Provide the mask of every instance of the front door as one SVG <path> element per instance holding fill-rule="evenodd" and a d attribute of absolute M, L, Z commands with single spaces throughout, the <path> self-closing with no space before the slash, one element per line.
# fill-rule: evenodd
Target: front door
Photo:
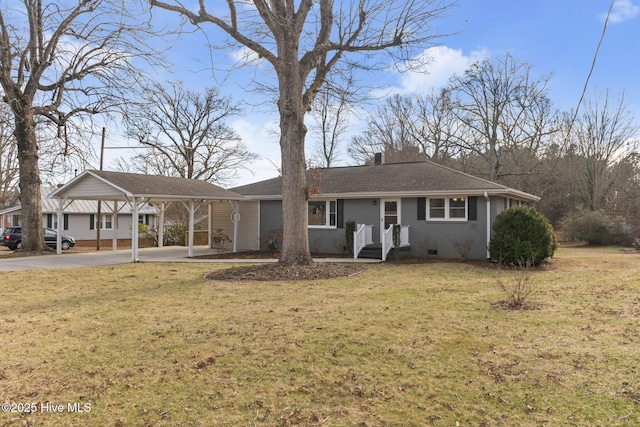
<path fill-rule="evenodd" d="M 381 226 L 381 235 L 390 225 L 395 224 L 400 224 L 401 219 L 400 212 L 400 199 L 382 199 L 381 202 L 381 216 L 380 220 Z"/>

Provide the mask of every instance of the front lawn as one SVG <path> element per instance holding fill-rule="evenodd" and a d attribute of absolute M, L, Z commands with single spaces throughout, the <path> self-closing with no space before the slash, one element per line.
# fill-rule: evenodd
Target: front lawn
<path fill-rule="evenodd" d="M 476 264 L 431 261 L 425 264 L 367 264 L 364 272 L 348 278 L 286 282 L 220 282 L 203 280 L 206 273 L 229 265 L 209 264 L 137 264 L 80 269 L 5 273 L 0 301 L 0 401 L 4 403 L 0 426 L 426 426 L 492 426 L 569 425 L 634 426 L 640 424 L 640 256 L 637 252 L 582 248 L 562 248 L 550 265 L 531 274 L 539 289 L 533 297 L 537 310 L 502 310 L 494 303 L 505 298 L 497 286 L 497 277 L 510 280 L 514 273 Z"/>

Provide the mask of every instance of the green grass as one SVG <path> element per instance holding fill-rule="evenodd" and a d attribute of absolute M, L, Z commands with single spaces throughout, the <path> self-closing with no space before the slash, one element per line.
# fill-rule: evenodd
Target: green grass
<path fill-rule="evenodd" d="M 90 413 L 0 413 L 0 426 L 290 426 L 425 426 L 575 425 L 628 426 L 640 424 L 640 389 L 638 353 L 640 342 L 640 255 L 611 249 L 561 248 L 550 268 L 532 273 L 539 291 L 532 297 L 540 309 L 519 311 L 494 309 L 491 304 L 503 298 L 495 280 L 513 273 L 471 264 L 429 262 L 422 265 L 379 264 L 366 267 L 365 272 L 347 279 L 298 282 L 225 283 L 204 281 L 203 275 L 226 264 L 138 264 L 67 270 L 18 272 L 5 276 L 0 304 L 0 402 L 45 404 L 90 403 Z"/>

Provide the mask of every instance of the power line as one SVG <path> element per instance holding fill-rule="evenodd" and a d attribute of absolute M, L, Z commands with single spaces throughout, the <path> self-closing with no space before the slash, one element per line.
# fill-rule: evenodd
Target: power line
<path fill-rule="evenodd" d="M 609 19 L 616 0 L 612 0 L 608 11 L 605 19 L 602 31 L 592 62 L 590 69 L 588 74 L 580 97 L 578 102 L 572 119 L 569 126 L 569 132 L 566 134 L 570 134 L 574 123 L 577 118 L 578 113 L 587 91 L 588 85 L 596 65 L 598 54 L 605 36 Z"/>

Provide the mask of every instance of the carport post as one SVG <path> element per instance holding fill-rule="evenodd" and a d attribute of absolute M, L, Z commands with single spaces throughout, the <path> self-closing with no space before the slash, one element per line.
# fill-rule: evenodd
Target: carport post
<path fill-rule="evenodd" d="M 195 203 L 193 199 L 189 203 L 189 231 L 188 229 L 189 236 L 188 257 L 193 257 L 194 230 L 194 226 L 195 218 L 194 220 Z"/>
<path fill-rule="evenodd" d="M 58 199 L 57 222 L 57 229 L 56 248 L 56 252 L 58 255 L 62 253 L 62 239 L 63 217 L 63 209 L 64 199 Z"/>
<path fill-rule="evenodd" d="M 133 197 L 131 202 L 132 204 L 132 262 L 138 262 L 138 206 L 137 201 L 135 197 Z"/>
<path fill-rule="evenodd" d="M 234 222 L 233 243 L 233 253 L 237 252 L 238 248 L 238 233 L 240 217 L 239 212 L 239 201 L 234 201 L 233 208 L 234 206 L 234 219 L 233 224 Z"/>
<path fill-rule="evenodd" d="M 160 209 L 159 222 L 157 225 L 157 244 L 159 248 L 163 247 L 164 231 L 164 221 L 165 211 L 166 205 L 165 207 L 165 202 L 161 202 L 163 203 L 160 203 Z"/>
<path fill-rule="evenodd" d="M 114 200 L 113 203 L 113 208 L 112 213 L 113 211 L 112 224 L 112 249 L 113 251 L 117 251 L 118 230 L 119 226 L 118 221 L 119 214 L 118 207 L 118 202 Z"/>

